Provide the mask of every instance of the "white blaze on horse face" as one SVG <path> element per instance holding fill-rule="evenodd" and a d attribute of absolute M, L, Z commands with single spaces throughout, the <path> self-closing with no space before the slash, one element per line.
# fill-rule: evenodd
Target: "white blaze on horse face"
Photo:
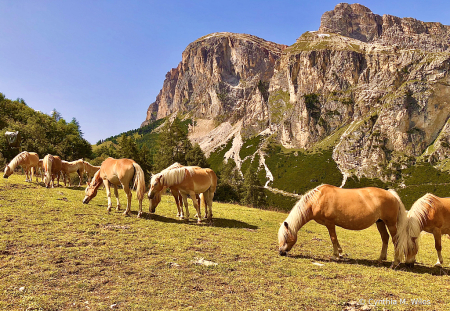
<path fill-rule="evenodd" d="M 11 175 L 11 171 L 9 167 L 10 166 L 6 166 L 4 172 L 4 176 L 2 177 L 7 178 Z"/>

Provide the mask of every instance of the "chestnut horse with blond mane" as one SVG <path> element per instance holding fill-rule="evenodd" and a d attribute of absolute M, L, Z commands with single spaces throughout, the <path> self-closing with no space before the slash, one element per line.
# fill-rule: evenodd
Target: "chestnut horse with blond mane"
<path fill-rule="evenodd" d="M 303 225 L 312 220 L 327 227 L 334 248 L 333 259 L 339 259 L 343 254 L 336 235 L 335 226 L 351 230 L 360 230 L 365 229 L 376 223 L 382 239 L 382 250 L 379 258 L 380 262 L 387 259 L 387 251 L 389 239 L 388 229 L 392 238 L 395 249 L 394 261 L 391 267 L 397 266 L 402 258 L 397 246 L 397 230 L 406 222 L 406 211 L 402 202 L 394 190 L 388 190 L 372 187 L 357 189 L 344 189 L 329 185 L 321 185 L 306 193 L 296 204 L 286 219 L 281 225 L 278 233 L 279 253 L 284 256 L 293 247 L 297 240 L 297 233 Z"/>
<path fill-rule="evenodd" d="M 105 185 L 108 201 L 108 206 L 107 211 L 110 212 L 112 204 L 111 199 L 110 185 L 112 184 L 114 188 L 114 192 L 117 202 L 117 210 L 120 210 L 120 205 L 118 193 L 118 185 L 122 185 L 127 197 L 127 207 L 123 215 L 129 215 L 131 210 L 131 203 L 132 193 L 129 186 L 131 181 L 133 181 L 133 188 L 136 188 L 137 194 L 137 198 L 139 201 L 139 210 L 137 218 L 142 216 L 142 201 L 145 194 L 145 184 L 144 173 L 141 167 L 134 161 L 130 159 L 114 159 L 110 157 L 103 161 L 99 170 L 95 173 L 91 183 L 87 183 L 87 187 L 85 191 L 86 196 L 83 200 L 83 204 L 88 204 L 90 200 L 96 196 L 98 189 L 102 183 Z"/>
<path fill-rule="evenodd" d="M 442 247 L 441 240 L 441 234 L 450 234 L 450 198 L 441 198 L 429 193 L 428 193 L 417 200 L 410 209 L 407 214 L 407 222 L 400 235 L 399 245 L 400 250 L 404 253 L 406 265 L 412 267 L 414 267 L 415 257 L 419 249 L 419 241 L 420 233 L 423 231 L 433 234 L 435 241 L 435 250 L 436 248 L 438 258 L 435 266 L 441 267 L 443 262 L 441 251 Z"/>
<path fill-rule="evenodd" d="M 152 176 L 150 188 L 148 195 L 150 200 L 154 199 L 155 195 L 161 192 L 165 187 L 176 188 L 181 195 L 185 206 L 185 215 L 186 219 L 189 219 L 189 212 L 187 200 L 187 194 L 191 197 L 197 212 L 197 222 L 201 224 L 201 217 L 200 206 L 196 198 L 196 194 L 203 194 L 203 198 L 205 201 L 205 206 L 208 221 L 212 221 L 212 202 L 217 185 L 217 176 L 212 169 L 188 166 L 186 167 L 176 168 L 168 170 L 164 170 L 161 172 Z"/>
<path fill-rule="evenodd" d="M 50 154 L 49 154 L 44 157 L 43 161 L 44 175 L 44 184 L 45 184 L 47 188 L 49 188 L 51 183 L 51 187 L 54 188 L 54 178 L 57 177 L 58 187 L 59 185 L 59 181 L 62 163 L 61 158 L 58 156 L 54 156 Z"/>
<path fill-rule="evenodd" d="M 84 170 L 84 163 L 83 159 L 80 159 L 75 161 L 69 162 L 62 160 L 62 166 L 61 170 L 63 174 L 64 180 L 64 184 L 66 187 L 66 176 L 68 177 L 69 185 L 70 187 L 71 185 L 70 174 L 75 172 L 78 174 L 79 178 L 79 185 L 77 186 L 81 186 L 81 183 Z"/>
<path fill-rule="evenodd" d="M 183 200 L 181 195 L 178 189 L 174 186 L 169 188 L 173 197 L 174 197 L 177 208 L 177 215 L 180 219 L 184 219 L 183 210 Z M 150 200 L 149 213 L 155 213 L 157 207 L 161 200 L 161 196 L 165 191 L 167 187 L 163 187 L 161 191 L 155 193 L 152 199 L 148 199 Z M 185 167 L 181 163 L 176 162 L 159 173 L 162 173 L 172 169 Z M 196 193 L 196 198 L 199 205 L 201 204 L 199 195 Z M 207 216 L 206 204 L 204 204 L 205 208 L 205 219 Z M 200 168 L 199 166 L 195 168 Z"/>
<path fill-rule="evenodd" d="M 38 153 L 32 152 L 23 151 L 16 156 L 5 168 L 4 173 L 4 178 L 8 178 L 13 173 L 15 168 L 19 165 L 23 167 L 26 173 L 26 181 L 32 182 L 33 176 L 36 172 L 36 182 L 38 181 L 37 172 L 37 168 L 39 161 Z M 29 176 L 29 171 L 30 173 L 30 179 Z"/>

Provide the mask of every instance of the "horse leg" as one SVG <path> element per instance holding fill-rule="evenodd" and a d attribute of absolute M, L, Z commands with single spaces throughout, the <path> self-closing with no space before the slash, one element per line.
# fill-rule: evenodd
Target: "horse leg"
<path fill-rule="evenodd" d="M 201 215 L 200 204 L 199 206 L 198 201 L 196 195 L 194 191 L 190 191 L 189 194 L 192 200 L 194 206 L 197 212 L 197 223 L 201 223 Z"/>
<path fill-rule="evenodd" d="M 396 224 L 392 225 L 386 224 L 393 241 L 395 251 L 394 256 L 394 260 L 391 265 L 390 267 L 393 268 L 397 267 L 400 263 L 400 252 L 399 254 L 397 239 L 398 241 L 397 234 L 397 229 Z"/>
<path fill-rule="evenodd" d="M 180 192 L 181 197 L 185 207 L 185 219 L 189 221 L 190 214 L 189 213 L 187 197 L 187 194 L 182 193 Z M 181 208 L 182 210 L 182 205 Z"/>
<path fill-rule="evenodd" d="M 116 210 L 119 211 L 120 211 L 121 204 L 120 206 L 120 204 L 118 191 L 118 187 L 117 185 L 113 185 L 114 187 L 114 193 L 116 200 Z"/>
<path fill-rule="evenodd" d="M 382 248 L 380 256 L 378 260 L 380 262 L 387 259 L 387 253 L 389 238 L 389 234 L 387 231 L 386 225 L 385 225 L 383 221 L 378 221 L 376 222 L 377 228 L 381 236 L 382 242 Z"/>
<path fill-rule="evenodd" d="M 433 233 L 435 241 L 435 248 L 437 252 L 438 258 L 438 259 L 435 265 L 437 267 L 442 267 L 443 259 L 441 253 L 442 246 L 441 243 L 441 232 L 440 228 L 435 228 L 433 231 Z"/>
<path fill-rule="evenodd" d="M 329 224 L 331 225 L 327 225 L 327 229 L 328 229 L 332 244 L 333 244 L 333 259 L 335 260 L 339 260 L 340 257 L 342 257 L 342 249 L 338 241 L 335 229 L 335 225 L 333 224 Z"/>
<path fill-rule="evenodd" d="M 127 206 L 125 212 L 123 213 L 124 215 L 129 216 L 131 211 L 131 205 L 132 193 L 128 185 L 129 184 L 122 184 L 124 190 L 127 196 Z M 140 215 L 138 212 L 138 217 L 140 217 Z"/>
<path fill-rule="evenodd" d="M 172 189 L 170 188 L 171 193 L 173 196 L 175 200 L 177 207 L 177 217 L 183 219 L 183 208 L 182 204 L 183 204 L 181 195 L 180 194 L 177 189 Z M 181 208 L 180 206 L 181 204 Z"/>
<path fill-rule="evenodd" d="M 110 184 L 109 181 L 106 179 L 103 180 L 103 181 L 105 189 L 106 189 L 106 191 L 108 203 L 107 211 L 110 212 L 111 210 L 111 205 L 112 207 L 111 200 Z"/>

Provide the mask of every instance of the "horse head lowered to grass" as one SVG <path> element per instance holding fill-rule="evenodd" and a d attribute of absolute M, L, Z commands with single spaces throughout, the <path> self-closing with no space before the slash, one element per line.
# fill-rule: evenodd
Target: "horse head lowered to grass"
<path fill-rule="evenodd" d="M 114 189 L 114 193 L 117 201 L 117 210 L 120 210 L 120 205 L 118 193 L 118 185 L 122 185 L 124 190 L 127 195 L 127 207 L 123 215 L 129 215 L 131 210 L 131 202 L 132 194 L 129 186 L 131 181 L 133 181 L 133 188 L 135 188 L 137 192 L 137 198 L 139 201 L 139 208 L 138 217 L 142 216 L 142 201 L 145 194 L 145 184 L 144 173 L 141 167 L 134 161 L 130 159 L 118 159 L 108 158 L 102 163 L 100 168 L 94 175 L 90 184 L 88 183 L 85 192 L 84 204 L 88 204 L 90 200 L 96 196 L 98 188 L 103 183 L 105 185 L 108 201 L 108 213 L 111 209 L 111 198 L 110 185 L 113 185 Z"/>
<path fill-rule="evenodd" d="M 183 206 L 183 201 L 182 196 L 176 186 L 172 186 L 168 189 L 170 189 L 172 196 L 174 197 L 177 208 L 177 215 L 180 219 L 184 219 Z M 150 213 L 155 213 L 157 207 L 161 200 L 161 196 L 165 191 L 168 187 L 164 187 L 159 191 L 154 191 L 153 194 L 152 199 L 149 198 L 150 201 L 149 210 Z M 169 170 L 186 167 L 177 162 L 168 167 L 159 173 L 165 174 Z M 196 198 L 199 205 L 201 204 L 200 197 L 197 193 Z M 204 203 L 205 209 L 205 219 L 207 216 L 207 207 Z M 201 167 L 195 166 L 196 169 Z M 204 197 L 203 200 L 204 202 Z"/>
<path fill-rule="evenodd" d="M 36 172 L 38 167 L 39 159 L 38 154 L 34 152 L 23 151 L 13 158 L 9 164 L 5 168 L 3 178 L 7 178 L 13 173 L 15 168 L 19 165 L 23 167 L 26 173 L 26 181 L 32 181 L 34 173 L 36 176 L 36 181 L 38 180 Z M 30 177 L 28 176 L 30 171 Z"/>
<path fill-rule="evenodd" d="M 442 246 L 441 241 L 441 234 L 450 234 L 450 198 L 442 198 L 429 193 L 428 193 L 417 200 L 408 212 L 407 217 L 407 222 L 400 235 L 399 245 L 400 251 L 404 253 L 407 266 L 413 267 L 419 248 L 419 243 L 420 233 L 423 231 L 433 234 L 435 241 L 435 248 L 437 252 L 438 258 L 435 266 L 442 266 L 443 260 L 441 253 Z"/>
<path fill-rule="evenodd" d="M 187 195 L 189 195 L 192 199 L 197 212 L 197 220 L 199 224 L 201 221 L 201 217 L 200 206 L 196 198 L 196 194 L 203 194 L 203 198 L 205 202 L 205 207 L 207 210 L 207 217 L 209 221 L 212 221 L 212 202 L 217 185 L 217 177 L 213 170 L 206 168 L 194 167 L 188 166 L 186 167 L 176 168 L 168 170 L 164 170 L 161 172 L 152 176 L 150 188 L 148 195 L 149 199 L 152 200 L 160 194 L 166 187 L 177 189 L 177 190 L 181 196 L 185 206 L 185 218 L 189 220 L 189 212 L 187 200 Z"/>
<path fill-rule="evenodd" d="M 329 185 L 321 185 L 306 193 L 296 204 L 286 219 L 281 225 L 278 233 L 279 249 L 280 255 L 285 255 L 296 243 L 298 230 L 308 222 L 312 220 L 327 227 L 334 248 L 333 259 L 339 259 L 343 254 L 336 235 L 335 226 L 351 230 L 360 230 L 365 229 L 376 223 L 383 243 L 379 261 L 386 260 L 389 237 L 390 232 L 395 248 L 395 257 L 391 267 L 397 266 L 402 259 L 397 244 L 398 237 L 397 231 L 406 221 L 406 211 L 403 204 L 395 191 L 382 189 L 373 187 L 357 189 L 343 189 Z"/>

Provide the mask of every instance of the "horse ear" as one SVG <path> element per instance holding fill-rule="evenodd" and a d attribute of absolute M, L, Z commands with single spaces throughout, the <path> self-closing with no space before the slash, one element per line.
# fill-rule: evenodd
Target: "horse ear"
<path fill-rule="evenodd" d="M 286 229 L 289 229 L 288 224 L 286 221 L 283 223 Z"/>

